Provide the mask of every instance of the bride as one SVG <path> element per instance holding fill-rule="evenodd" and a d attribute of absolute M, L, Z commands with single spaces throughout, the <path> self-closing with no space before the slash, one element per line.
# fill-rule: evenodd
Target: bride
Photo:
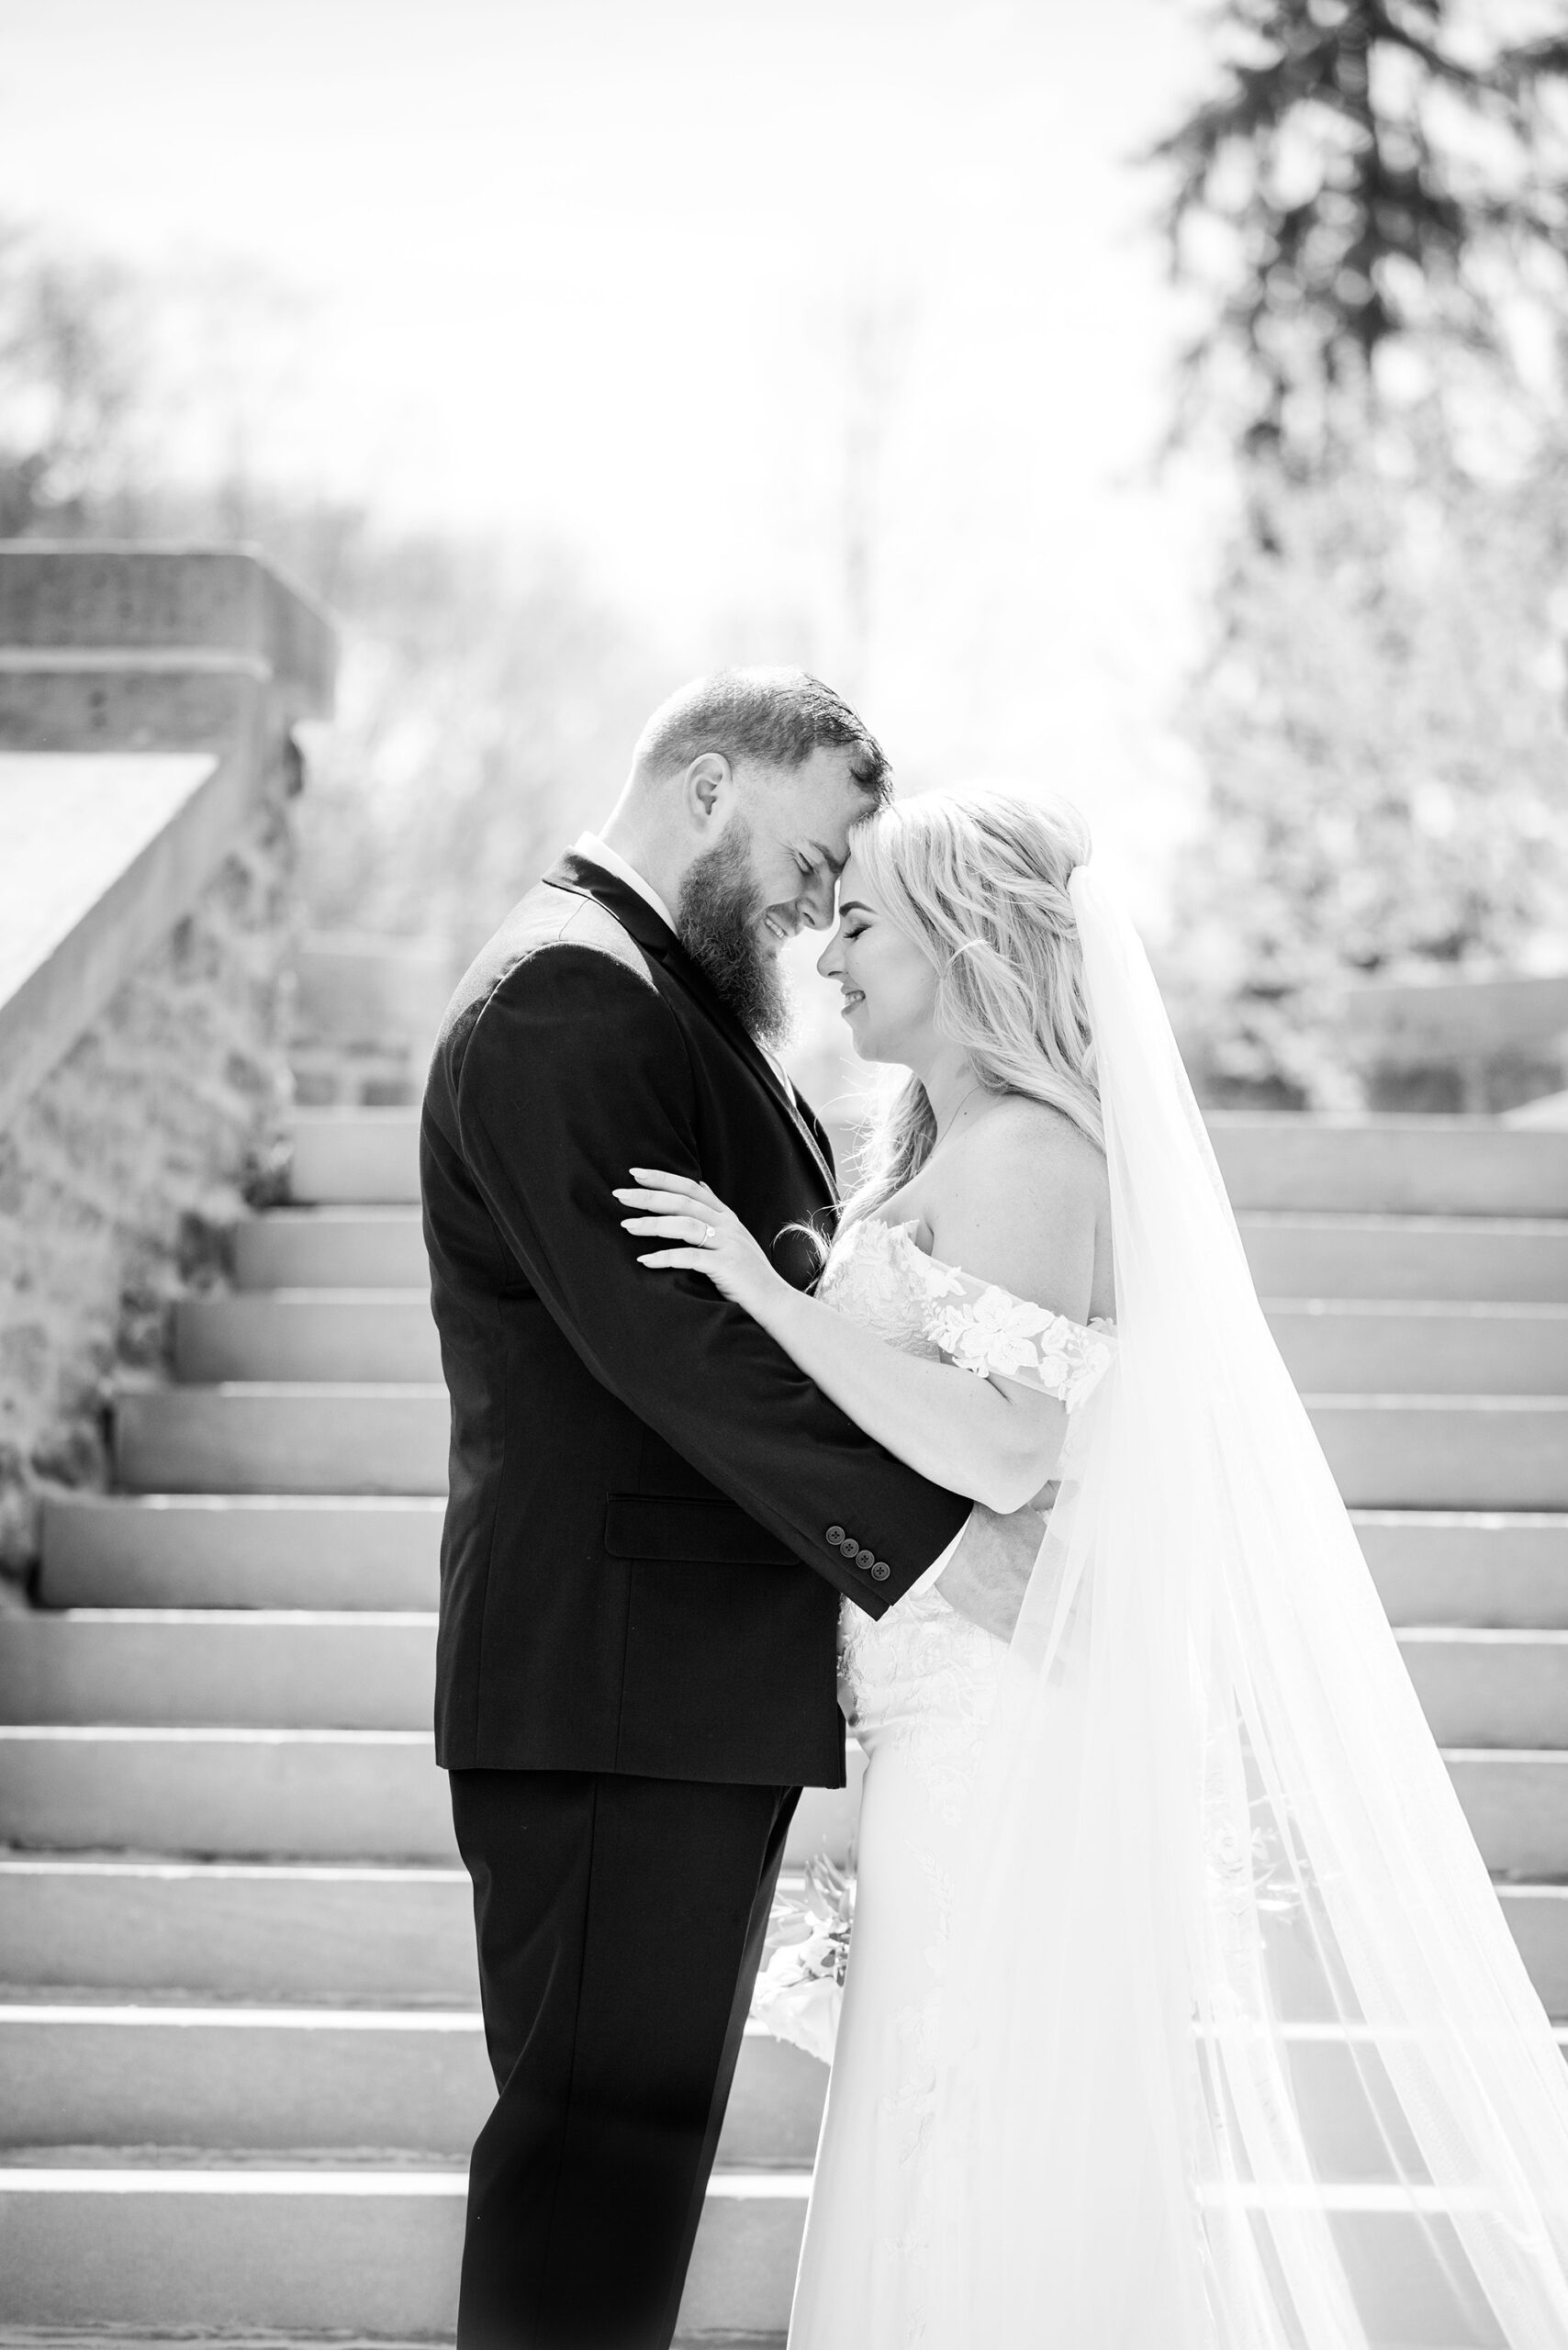
<path fill-rule="evenodd" d="M 792 2350 L 1343 2350 L 1384 2344 L 1562 2350 L 1568 2344 L 1568 2076 L 1414 1695 L 1344 1510 L 1259 1307 L 1219 1178 L 1141 946 L 1090 866 L 1087 833 L 1072 811 L 999 795 L 935 795 L 886 809 L 857 828 L 823 975 L 837 979 L 857 1052 L 911 1072 L 883 1117 L 813 1297 L 796 1292 L 705 1187 L 641 1168 L 624 1198 L 649 1266 L 704 1273 L 890 1452 L 996 1511 L 1040 1510 L 1040 1552 L 1011 1639 L 968 1621 L 942 1595 L 942 1564 L 877 1623 L 846 1606 L 840 1644 L 844 1704 L 867 1754 L 852 1952 L 790 2326 Z"/>

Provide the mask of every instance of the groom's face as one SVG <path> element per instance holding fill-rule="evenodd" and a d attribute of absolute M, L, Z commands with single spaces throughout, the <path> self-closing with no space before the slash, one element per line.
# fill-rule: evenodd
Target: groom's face
<path fill-rule="evenodd" d="M 725 821 L 716 841 L 691 862 L 680 890 L 677 922 L 683 942 L 721 995 L 751 1031 L 776 1044 L 788 1033 L 788 1003 L 777 959 L 783 946 L 802 930 L 832 926 L 837 878 L 847 857 L 849 827 L 869 811 L 870 800 L 853 775 L 846 751 L 818 750 L 798 768 L 738 767 L 729 779 Z"/>
<path fill-rule="evenodd" d="M 868 813 L 871 800 L 854 777 L 846 751 L 818 750 L 798 768 L 741 770 L 737 779 L 740 796 L 738 812 L 746 820 L 750 839 L 750 867 L 759 902 L 757 927 L 762 950 L 774 954 L 802 929 L 831 929 L 834 919 L 836 882 L 847 858 L 849 828 Z"/>

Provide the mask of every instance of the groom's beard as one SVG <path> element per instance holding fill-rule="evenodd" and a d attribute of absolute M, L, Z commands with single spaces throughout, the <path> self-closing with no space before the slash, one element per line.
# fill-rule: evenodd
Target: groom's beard
<path fill-rule="evenodd" d="M 759 929 L 764 900 L 750 869 L 750 827 L 734 822 L 717 845 L 693 861 L 682 882 L 677 910 L 677 928 L 680 942 L 732 1013 L 754 1036 L 776 1047 L 787 1039 L 790 1024 L 788 993 L 775 957 L 762 946 Z"/>

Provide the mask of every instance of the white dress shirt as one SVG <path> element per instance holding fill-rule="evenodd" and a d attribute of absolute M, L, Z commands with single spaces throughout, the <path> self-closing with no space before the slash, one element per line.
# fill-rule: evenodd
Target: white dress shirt
<path fill-rule="evenodd" d="M 666 904 L 647 880 L 620 854 L 606 845 L 599 835 L 588 830 L 574 842 L 574 853 L 593 862 L 611 873 L 637 893 L 657 913 L 673 934 L 676 930 L 675 919 Z"/>

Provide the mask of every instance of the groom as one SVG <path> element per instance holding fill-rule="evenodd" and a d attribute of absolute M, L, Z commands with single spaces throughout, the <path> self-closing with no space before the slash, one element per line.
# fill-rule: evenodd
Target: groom
<path fill-rule="evenodd" d="M 634 1164 L 701 1178 L 736 1210 L 791 1281 L 810 1283 L 819 1260 L 801 1225 L 823 1225 L 836 1195 L 828 1139 L 773 1057 L 784 1026 L 777 952 L 801 928 L 830 925 L 849 826 L 888 797 L 888 762 L 864 724 L 835 694 L 801 671 L 729 671 L 685 688 L 648 721 L 603 838 L 587 835 L 514 910 L 458 987 L 433 1057 L 421 1122 L 424 1226 L 452 1415 L 450 1494 L 442 1542 L 436 1725 L 461 1850 L 474 1884 L 484 2023 L 499 2096 L 472 2155 L 459 2323 L 459 2350 L 661 2350 L 671 2339 L 789 1826 L 801 1784 L 845 1784 L 844 1725 L 835 1701 L 835 1624 L 841 1594 L 879 1616 L 953 1547 L 941 1588 L 978 1621 L 1007 1614 L 1020 1568 L 990 1520 L 963 1534 L 970 1505 L 895 1461 L 844 1416 L 749 1318 L 697 1276 L 645 1273 L 611 1192 Z"/>

